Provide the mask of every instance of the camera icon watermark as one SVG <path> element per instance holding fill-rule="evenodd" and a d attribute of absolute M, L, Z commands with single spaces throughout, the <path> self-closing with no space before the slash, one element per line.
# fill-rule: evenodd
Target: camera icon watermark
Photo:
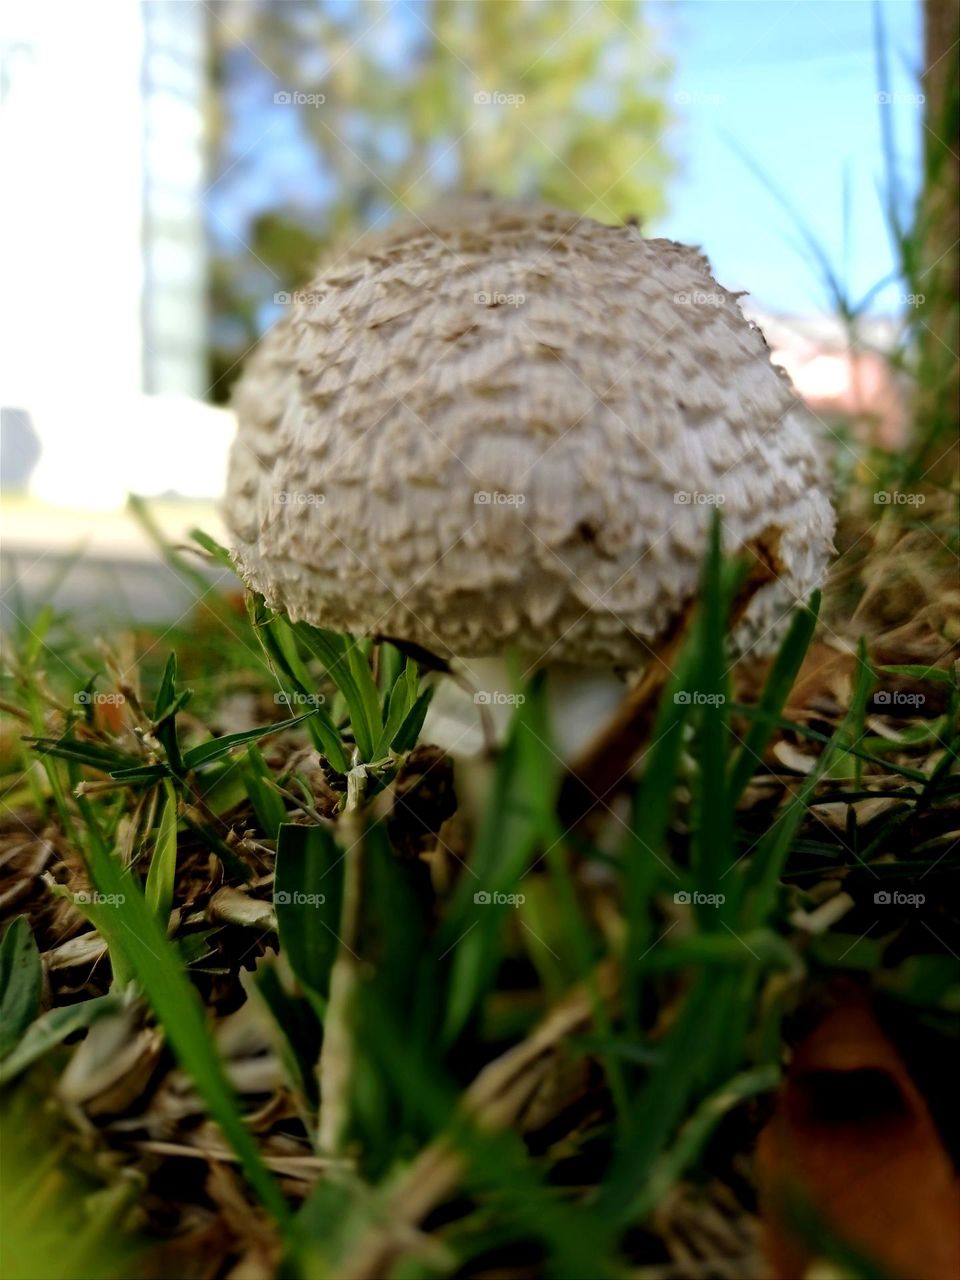
<path fill-rule="evenodd" d="M 122 906 L 126 901 L 126 894 L 104 894 L 96 890 L 77 891 L 72 896 L 73 902 L 78 906 L 107 906 L 111 907 Z"/>
<path fill-rule="evenodd" d="M 525 895 L 521 893 L 504 893 L 496 891 L 486 891 L 482 890 L 474 893 L 473 898 L 474 903 L 478 905 L 506 905 L 516 907 L 523 905 L 526 900 Z"/>
<path fill-rule="evenodd" d="M 280 690 L 274 694 L 274 703 L 279 706 L 296 707 L 318 707 L 324 705 L 326 701 L 325 695 L 321 693 L 314 693 L 308 694 L 297 691 L 288 692 Z"/>
<path fill-rule="evenodd" d="M 926 97 L 923 93 L 915 93 L 880 91 L 874 95 L 875 104 L 896 106 L 898 105 L 911 106 L 925 105 Z"/>
<path fill-rule="evenodd" d="M 715 492 L 685 491 L 676 491 L 673 496 L 673 500 L 676 505 L 711 506 L 721 506 L 725 504 L 726 498 L 723 493 Z"/>
<path fill-rule="evenodd" d="M 916 709 L 924 705 L 926 701 L 925 695 L 917 693 L 895 690 L 878 690 L 873 697 L 874 706 L 892 707 L 912 709 Z"/>
<path fill-rule="evenodd" d="M 275 492 L 274 499 L 276 504 L 285 506 L 302 507 L 317 507 L 325 504 L 326 498 L 323 493 L 283 490 Z"/>
<path fill-rule="evenodd" d="M 523 104 L 527 100 L 523 93 L 507 93 L 497 90 L 492 91 L 486 90 L 479 90 L 473 94 L 473 101 L 475 105 L 484 105 L 507 106 L 515 107 Z"/>
<path fill-rule="evenodd" d="M 718 907 L 726 901 L 726 895 L 718 893 L 705 893 L 695 890 L 693 891 L 678 891 L 673 894 L 673 902 L 678 905 L 693 905 L 697 906 L 704 905 Z"/>
<path fill-rule="evenodd" d="M 127 698 L 121 693 L 106 693 L 89 690 L 81 690 L 74 695 L 74 704 L 81 706 L 117 706 L 125 704 Z"/>
<path fill-rule="evenodd" d="M 497 690 L 492 691 L 479 691 L 474 694 L 473 700 L 476 706 L 520 706 L 526 702 L 526 696 L 522 694 L 508 693 Z"/>
<path fill-rule="evenodd" d="M 721 694 L 705 693 L 694 690 L 680 690 L 675 693 L 673 700 L 676 705 L 707 706 L 720 706 L 725 704 L 726 696 Z"/>
<path fill-rule="evenodd" d="M 325 895 L 319 894 L 306 893 L 299 891 L 290 892 L 281 890 L 274 894 L 274 904 L 283 906 L 287 905 L 317 907 L 324 905 L 326 901 Z"/>
<path fill-rule="evenodd" d="M 890 891 L 881 890 L 874 893 L 873 900 L 876 905 L 911 906 L 916 907 L 924 904 L 927 898 L 921 893 L 907 893 L 897 890 Z"/>
<path fill-rule="evenodd" d="M 898 491 L 876 491 L 873 496 L 874 505 L 911 506 L 919 506 L 925 504 L 926 500 L 925 495 L 918 493 L 906 493 Z"/>
<path fill-rule="evenodd" d="M 307 290 L 282 290 L 274 293 L 273 300 L 275 305 L 295 305 L 303 307 L 318 307 L 324 300 L 325 296 L 322 292 Z"/>
<path fill-rule="evenodd" d="M 325 104 L 326 96 L 321 93 L 306 93 L 299 91 L 279 91 L 273 95 L 273 101 L 275 105 L 310 106 L 316 108 Z"/>
<path fill-rule="evenodd" d="M 504 492 L 496 490 L 494 491 L 476 491 L 473 496 L 474 505 L 507 506 L 519 507 L 526 504 L 526 495 L 518 492 Z"/>
<path fill-rule="evenodd" d="M 709 306 L 715 308 L 722 308 L 726 302 L 724 295 L 716 292 L 694 290 L 692 291 L 682 291 L 675 293 L 673 299 L 676 304 L 681 305 Z"/>
<path fill-rule="evenodd" d="M 526 295 L 522 293 L 509 293 L 480 291 L 474 294 L 474 304 L 491 308 L 505 306 L 517 308 L 525 304 Z"/>

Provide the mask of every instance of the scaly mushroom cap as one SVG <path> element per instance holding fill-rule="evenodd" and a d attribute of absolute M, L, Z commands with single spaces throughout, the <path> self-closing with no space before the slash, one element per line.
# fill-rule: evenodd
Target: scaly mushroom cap
<path fill-rule="evenodd" d="M 322 268 L 255 352 L 236 393 L 239 433 L 232 452 L 225 510 L 243 578 L 290 617 L 349 632 L 407 639 L 441 655 L 483 656 L 512 645 L 529 658 L 593 665 L 638 665 L 696 591 L 712 509 L 720 504 L 729 550 L 771 531 L 779 535 L 780 580 L 757 594 L 741 627 L 740 641 L 773 636 L 792 605 L 818 585 L 829 554 L 834 523 L 810 424 L 786 375 L 771 364 L 765 342 L 695 249 L 535 204 L 467 200 L 362 240 Z"/>

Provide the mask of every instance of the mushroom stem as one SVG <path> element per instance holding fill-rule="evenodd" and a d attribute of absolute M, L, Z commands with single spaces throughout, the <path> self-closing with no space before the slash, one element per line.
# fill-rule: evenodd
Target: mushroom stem
<path fill-rule="evenodd" d="M 349 1099 L 353 1070 L 353 1016 L 359 972 L 358 952 L 363 872 L 365 818 L 364 811 L 367 778 L 365 766 L 359 764 L 349 771 L 346 804 L 338 826 L 344 848 L 344 877 L 338 949 L 331 971 L 329 997 L 324 1025 L 324 1037 L 318 1072 L 321 1099 L 318 1140 L 320 1150 L 329 1156 L 341 1153 L 349 1122 Z"/>
<path fill-rule="evenodd" d="M 481 758 L 503 744 L 516 707 L 523 702 L 522 686 L 534 669 L 522 673 L 519 681 L 506 658 L 455 659 L 452 665 L 454 678 L 438 674 L 436 690 L 425 720 L 422 737 L 446 750 L 455 759 Z M 546 663 L 542 665 L 547 674 L 547 691 L 553 750 L 566 762 L 578 754 L 612 715 L 626 694 L 626 681 L 612 670 Z"/>
<path fill-rule="evenodd" d="M 439 746 L 454 760 L 459 809 L 472 821 L 482 815 L 488 795 L 493 755 L 505 740 L 513 716 L 524 696 L 506 658 L 455 659 L 451 676 L 438 674 L 435 693 L 422 730 L 422 740 Z M 550 747 L 565 766 L 570 764 L 609 722 L 628 690 L 624 679 L 611 670 L 562 664 L 544 664 L 548 713 L 551 730 Z"/>

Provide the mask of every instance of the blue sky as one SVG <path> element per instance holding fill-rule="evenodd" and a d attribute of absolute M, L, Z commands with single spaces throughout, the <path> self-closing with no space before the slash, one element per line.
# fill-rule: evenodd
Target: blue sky
<path fill-rule="evenodd" d="M 788 217 L 736 152 L 744 151 L 778 188 L 840 266 L 844 263 L 844 187 L 847 174 L 850 231 L 846 254 L 848 283 L 854 296 L 862 294 L 892 269 L 893 261 L 876 188 L 883 175 L 871 0 L 692 0 L 669 4 L 656 1 L 647 10 L 661 31 L 661 44 L 676 62 L 672 95 L 685 95 L 672 144 L 681 168 L 669 191 L 669 213 L 654 229 L 659 233 L 703 246 L 726 287 L 747 289 L 760 305 L 773 310 L 804 313 L 824 308 L 824 293 Z M 882 109 L 892 112 L 904 191 L 916 190 L 922 128 L 916 75 L 922 63 L 921 6 L 913 0 L 883 0 L 882 13 L 887 36 L 894 103 Z M 892 286 L 877 301 L 882 310 L 894 308 L 899 289 Z"/>
<path fill-rule="evenodd" d="M 825 249 L 855 300 L 892 271 L 893 258 L 877 191 L 883 175 L 879 120 L 881 108 L 893 121 L 902 191 L 909 200 L 916 189 L 922 130 L 918 75 L 923 60 L 920 0 L 881 0 L 895 102 L 879 107 L 872 0 L 647 0 L 645 14 L 657 31 L 656 45 L 675 65 L 668 92 L 676 119 L 666 141 L 679 167 L 667 190 L 668 213 L 645 231 L 703 246 L 724 286 L 747 291 L 764 310 L 804 316 L 827 309 L 826 293 L 794 225 L 744 157 L 768 178 Z M 250 214 L 262 208 L 323 202 L 330 183 L 302 142 L 295 112 L 265 112 L 262 70 L 254 65 L 231 86 L 231 103 L 239 126 L 233 141 L 238 164 L 209 197 L 214 238 L 226 249 L 240 249 Z M 415 22 L 409 9 L 397 3 L 386 22 L 377 25 L 378 53 L 386 57 L 385 41 L 398 41 L 397 58 Z M 897 311 L 900 287 L 893 284 L 875 298 L 874 310 Z"/>

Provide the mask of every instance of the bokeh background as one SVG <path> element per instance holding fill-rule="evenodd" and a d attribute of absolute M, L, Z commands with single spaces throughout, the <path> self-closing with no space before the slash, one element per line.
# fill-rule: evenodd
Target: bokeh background
<path fill-rule="evenodd" d="M 892 222 L 908 219 L 921 187 L 925 149 L 923 8 L 913 0 L 476 0 L 89 0 L 9 0 L 3 18 L 3 299 L 0 316 L 5 614 L 51 598 L 77 609 L 161 618 L 177 606 L 175 588 L 126 505 L 129 492 L 151 497 L 154 519 L 171 535 L 196 523 L 213 531 L 233 425 L 228 396 L 246 356 L 327 244 L 460 189 L 540 196 L 606 222 L 635 219 L 644 232 L 702 245 L 723 285 L 740 291 L 775 353 L 839 444 L 841 467 L 853 468 L 862 450 L 899 447 L 904 429 L 901 389 L 891 360 L 918 302 L 902 277 Z"/>

